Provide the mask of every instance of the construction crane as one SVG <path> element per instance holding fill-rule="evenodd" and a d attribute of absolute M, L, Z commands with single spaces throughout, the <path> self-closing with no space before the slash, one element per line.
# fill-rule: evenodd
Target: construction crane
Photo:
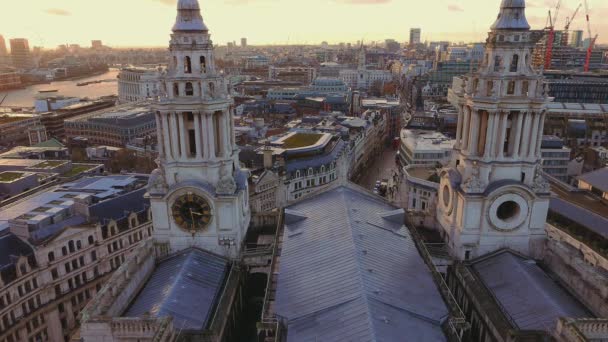
<path fill-rule="evenodd" d="M 567 46 L 569 42 L 569 29 L 572 22 L 573 22 L 579 11 L 582 6 L 582 3 L 578 5 L 578 6 L 570 18 L 566 18 L 566 24 L 564 30 L 562 34 L 561 46 Z"/>
<path fill-rule="evenodd" d="M 557 4 L 555 8 L 555 13 L 553 18 L 550 10 L 548 18 L 549 24 L 548 28 L 549 30 L 549 35 L 547 40 L 547 44 L 545 58 L 545 69 L 551 69 L 551 64 L 553 52 L 553 47 L 555 39 L 555 24 L 557 20 L 558 14 L 561 7 L 561 0 L 558 0 Z"/>
<path fill-rule="evenodd" d="M 596 34 L 595 38 L 592 34 L 590 20 L 590 16 L 588 2 L 587 0 L 584 1 L 585 5 L 587 26 L 587 28 L 589 40 L 589 46 L 588 46 L 584 69 L 585 72 L 588 72 L 590 68 L 590 63 L 592 54 L 594 47 L 596 41 L 598 36 Z"/>

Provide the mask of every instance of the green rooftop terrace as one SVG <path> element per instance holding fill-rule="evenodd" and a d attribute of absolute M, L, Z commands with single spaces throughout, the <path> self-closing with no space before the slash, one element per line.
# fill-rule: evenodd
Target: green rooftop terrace
<path fill-rule="evenodd" d="M 49 160 L 35 165 L 31 167 L 34 168 L 53 168 L 61 165 L 67 163 L 67 161 L 59 160 Z"/>
<path fill-rule="evenodd" d="M 0 182 L 12 182 L 22 177 L 23 175 L 23 173 L 17 172 L 4 172 L 0 173 Z"/>
<path fill-rule="evenodd" d="M 323 134 L 299 133 L 297 133 L 288 138 L 283 141 L 283 148 L 288 149 L 293 149 L 305 147 L 313 145 L 317 143 L 323 136 Z"/>

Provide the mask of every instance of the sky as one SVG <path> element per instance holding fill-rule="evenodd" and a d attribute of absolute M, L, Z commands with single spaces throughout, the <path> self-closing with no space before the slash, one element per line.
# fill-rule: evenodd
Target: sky
<path fill-rule="evenodd" d="M 214 42 L 222 45 L 230 41 L 240 41 L 240 37 L 247 37 L 250 44 L 320 44 L 323 40 L 330 43 L 355 42 L 362 39 L 367 42 L 395 39 L 400 42 L 408 41 L 410 27 L 421 27 L 423 41 L 442 40 L 473 42 L 485 40 L 486 35 L 498 12 L 501 0 L 254 0 L 199 0 L 205 22 L 210 29 Z M 176 15 L 176 0 L 0 0 L 0 33 L 7 41 L 11 38 L 28 38 L 31 46 L 40 46 L 52 48 L 65 43 L 89 46 L 92 39 L 101 39 L 105 45 L 116 47 L 167 47 L 171 27 Z M 593 34 L 599 34 L 599 43 L 608 43 L 608 21 L 602 19 L 608 17 L 608 0 L 589 0 Z M 527 0 L 527 17 L 534 30 L 545 27 L 548 10 L 554 7 L 558 0 Z M 566 17 L 571 15 L 582 0 L 563 0 L 556 25 L 560 30 L 565 24 Z M 584 5 L 570 29 L 586 29 Z"/>

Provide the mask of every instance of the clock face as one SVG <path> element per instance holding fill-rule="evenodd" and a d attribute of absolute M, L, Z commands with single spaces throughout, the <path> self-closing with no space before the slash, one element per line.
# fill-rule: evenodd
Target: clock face
<path fill-rule="evenodd" d="M 210 224 L 212 217 L 212 210 L 208 202 L 203 198 L 191 193 L 189 193 L 176 199 L 172 207 L 172 216 L 178 226 L 183 229 L 195 233 L 203 230 Z"/>

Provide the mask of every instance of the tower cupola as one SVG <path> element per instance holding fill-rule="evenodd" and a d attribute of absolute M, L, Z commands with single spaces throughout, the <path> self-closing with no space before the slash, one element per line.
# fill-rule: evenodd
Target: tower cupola
<path fill-rule="evenodd" d="M 501 30 L 529 30 L 530 26 L 527 21 L 525 14 L 525 0 L 502 0 L 501 7 L 497 19 L 491 27 L 492 31 Z"/>
<path fill-rule="evenodd" d="M 173 32 L 178 32 L 182 31 L 191 32 L 203 32 L 208 31 L 208 29 L 204 22 L 200 12 L 200 8 L 198 0 L 179 0 L 178 5 L 178 12 L 175 24 L 172 28 Z"/>

